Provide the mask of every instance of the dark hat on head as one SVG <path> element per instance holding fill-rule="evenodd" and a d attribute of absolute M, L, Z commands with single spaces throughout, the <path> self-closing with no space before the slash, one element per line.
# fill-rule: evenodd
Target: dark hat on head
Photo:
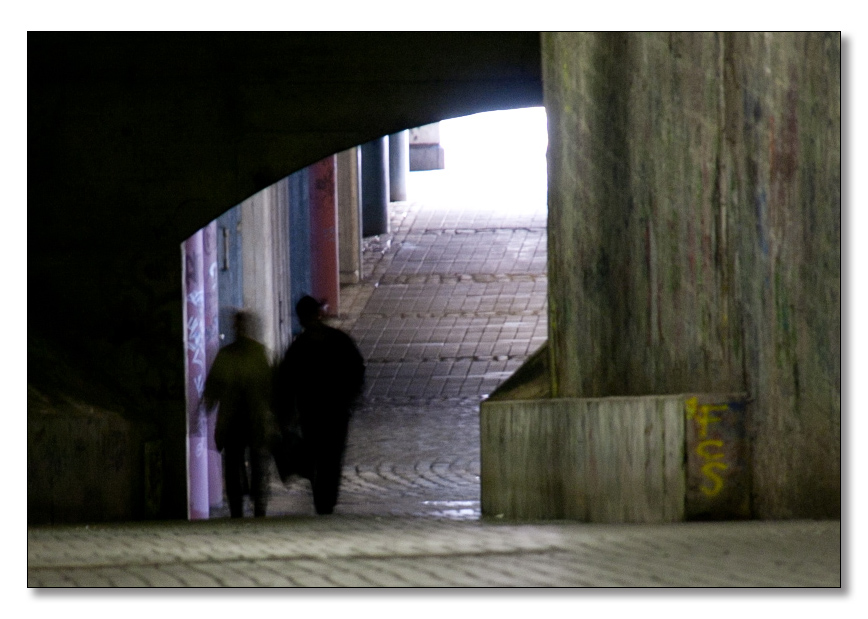
<path fill-rule="evenodd" d="M 296 313 L 300 319 L 313 318 L 318 316 L 324 304 L 321 302 L 310 296 L 305 296 L 300 299 L 296 305 Z"/>

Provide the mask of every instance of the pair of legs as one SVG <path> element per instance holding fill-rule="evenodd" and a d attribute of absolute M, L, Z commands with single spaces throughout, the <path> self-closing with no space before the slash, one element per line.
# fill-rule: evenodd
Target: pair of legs
<path fill-rule="evenodd" d="M 317 424 L 313 428 L 309 428 L 306 438 L 310 436 L 309 451 L 309 456 L 312 460 L 311 481 L 315 507 L 317 514 L 322 515 L 332 514 L 337 501 L 342 471 L 342 466 L 347 434 L 348 417 L 343 414 L 332 416 L 330 424 Z"/>
<path fill-rule="evenodd" d="M 224 477 L 231 518 L 239 518 L 243 516 L 243 497 L 248 473 L 245 462 L 248 445 L 241 443 L 227 445 L 224 450 Z M 250 446 L 250 472 L 249 483 L 250 493 L 254 506 L 254 517 L 265 517 L 268 495 L 268 450 Z"/>

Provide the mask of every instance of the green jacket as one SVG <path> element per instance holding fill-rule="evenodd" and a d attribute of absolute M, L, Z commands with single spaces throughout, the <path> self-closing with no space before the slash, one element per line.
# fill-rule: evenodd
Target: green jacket
<path fill-rule="evenodd" d="M 203 397 L 208 410 L 219 405 L 215 434 L 215 444 L 220 451 L 230 442 L 258 447 L 268 446 L 277 429 L 270 406 L 271 394 L 272 371 L 268 361 L 265 347 L 257 341 L 240 336 L 235 342 L 224 347 L 218 352 L 206 381 Z"/>

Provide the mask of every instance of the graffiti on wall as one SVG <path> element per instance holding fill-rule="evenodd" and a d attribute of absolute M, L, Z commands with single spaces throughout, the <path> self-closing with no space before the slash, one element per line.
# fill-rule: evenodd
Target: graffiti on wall
<path fill-rule="evenodd" d="M 695 454 L 702 459 L 701 472 L 706 481 L 700 487 L 700 491 L 708 497 L 717 496 L 724 487 L 724 481 L 720 473 L 727 470 L 730 466 L 725 462 L 726 454 L 723 440 L 714 438 L 708 439 L 709 425 L 721 422 L 721 417 L 715 415 L 716 412 L 721 413 L 730 410 L 727 404 L 699 404 L 697 397 L 690 397 L 686 403 L 686 412 L 688 421 L 692 420 L 695 425 L 696 433 L 699 440 L 694 450 Z"/>
<path fill-rule="evenodd" d="M 686 399 L 685 404 L 687 452 L 687 480 L 686 517 L 690 519 L 714 519 L 745 518 L 750 516 L 750 488 L 748 472 L 745 410 L 745 398 L 740 396 L 693 396 Z"/>

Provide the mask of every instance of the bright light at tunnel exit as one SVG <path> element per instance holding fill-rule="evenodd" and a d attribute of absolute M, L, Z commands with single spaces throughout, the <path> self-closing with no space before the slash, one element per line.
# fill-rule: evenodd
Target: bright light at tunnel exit
<path fill-rule="evenodd" d="M 545 208 L 547 187 L 546 151 L 547 145 L 547 130 L 545 107 L 536 107 L 483 113 L 440 121 L 440 143 L 444 150 L 445 170 L 411 172 L 407 178 L 408 200 L 454 207 L 470 206 L 501 211 L 510 211 Z"/>

